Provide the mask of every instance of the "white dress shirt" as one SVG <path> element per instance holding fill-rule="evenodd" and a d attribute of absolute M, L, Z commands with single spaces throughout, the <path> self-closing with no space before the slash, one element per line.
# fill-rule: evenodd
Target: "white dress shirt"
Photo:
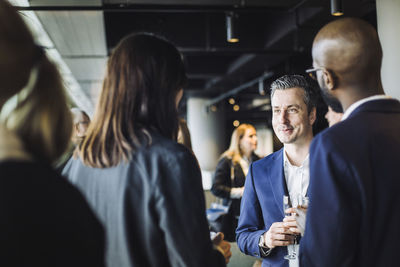
<path fill-rule="evenodd" d="M 293 205 L 298 203 L 296 198 L 299 196 L 306 196 L 309 184 L 310 179 L 309 162 L 309 156 L 308 154 L 300 166 L 295 166 L 291 164 L 287 157 L 285 149 L 284 151 L 284 173 L 287 187 L 290 198 Z M 291 253 L 294 248 L 298 256 L 299 254 L 299 245 L 297 244 L 295 245 L 288 246 L 288 253 Z M 298 259 L 294 260 L 289 260 L 289 267 L 298 267 L 299 263 Z"/>
<path fill-rule="evenodd" d="M 309 164 L 309 155 L 307 155 L 303 162 L 301 166 L 295 166 L 291 164 L 287 157 L 285 149 L 284 152 L 284 172 L 286 183 L 290 198 L 291 202 L 298 203 L 296 197 L 300 195 L 302 196 L 306 196 L 309 183 L 310 179 Z"/>
<path fill-rule="evenodd" d="M 283 154 L 284 160 L 283 164 L 284 170 L 284 174 L 287 186 L 291 201 L 298 195 L 306 196 L 310 178 L 309 167 L 309 155 L 307 155 L 303 162 L 301 166 L 295 166 L 290 163 L 286 155 L 286 151 L 284 149 Z M 264 258 L 269 255 L 273 249 L 266 247 L 264 239 L 264 235 L 261 235 L 259 242 L 259 247 L 261 248 L 261 252 Z M 297 255 L 299 255 L 299 245 L 292 245 L 287 247 L 288 249 L 288 253 L 291 253 L 294 248 L 296 251 Z M 299 263 L 298 259 L 294 260 L 289 260 L 289 267 L 298 267 Z M 283 198 L 282 200 L 282 206 L 283 204 Z"/>

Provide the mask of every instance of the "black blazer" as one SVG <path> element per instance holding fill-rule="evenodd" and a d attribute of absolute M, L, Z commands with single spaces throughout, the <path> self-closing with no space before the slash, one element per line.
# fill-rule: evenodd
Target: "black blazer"
<path fill-rule="evenodd" d="M 205 211 L 205 203 L 200 170 L 196 160 L 192 153 L 182 145 L 156 134 L 152 134 L 152 145 L 139 147 L 132 155 L 129 162 L 122 162 L 117 166 L 103 169 L 87 167 L 78 159 L 71 159 L 62 173 L 81 190 L 106 228 L 107 244 L 106 258 L 108 267 L 120 267 L 145 266 L 149 267 L 188 266 L 194 267 L 213 266 L 225 266 L 224 256 L 218 251 L 213 249 L 210 237 Z"/>
<path fill-rule="evenodd" d="M 228 204 L 231 199 L 231 204 L 230 211 L 234 216 L 240 216 L 240 203 L 241 199 L 232 199 L 230 197 L 231 187 L 243 187 L 245 183 L 245 175 L 239 163 L 234 165 L 234 167 L 231 159 L 226 157 L 222 157 L 218 163 L 216 169 L 213 179 L 213 183 L 212 185 L 211 192 L 216 196 L 224 199 L 224 204 Z M 259 159 L 258 155 L 252 154 L 251 160 L 255 161 Z M 233 182 L 231 176 L 231 171 L 232 165 L 234 170 L 234 177 Z"/>

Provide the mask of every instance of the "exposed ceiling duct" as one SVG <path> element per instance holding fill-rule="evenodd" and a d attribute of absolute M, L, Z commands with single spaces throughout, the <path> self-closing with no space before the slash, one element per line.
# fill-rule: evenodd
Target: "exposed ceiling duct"
<path fill-rule="evenodd" d="M 215 98 L 256 78 L 268 71 L 275 74 L 264 83 L 267 89 L 270 81 L 278 76 L 289 73 L 303 73 L 311 64 L 311 47 L 313 38 L 320 27 L 335 18 L 330 15 L 330 1 L 312 0 L 135 0 L 30 0 L 30 7 L 21 7 L 20 9 L 35 11 L 55 46 L 84 92 L 94 103 L 99 93 L 108 55 L 123 36 L 136 31 L 152 32 L 163 36 L 172 41 L 183 54 L 189 79 L 185 95 L 195 95 Z M 354 0 L 346 2 L 346 15 L 364 18 L 376 25 L 375 6 L 374 1 Z M 229 11 L 237 14 L 237 29 L 241 40 L 237 43 L 227 43 L 226 38 L 226 15 Z M 250 105 L 251 99 L 259 97 L 259 85 L 255 84 L 246 90 L 237 92 L 236 101 L 246 101 L 242 107 Z M 260 116 L 253 110 L 246 114 L 245 108 L 239 111 L 249 118 Z"/>

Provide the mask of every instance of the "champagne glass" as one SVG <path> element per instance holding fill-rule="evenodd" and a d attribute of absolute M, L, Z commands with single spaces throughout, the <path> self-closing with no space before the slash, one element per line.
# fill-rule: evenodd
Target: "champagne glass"
<path fill-rule="evenodd" d="M 301 199 L 301 203 L 298 204 L 303 208 L 307 209 L 309 204 L 309 197 L 307 196 L 302 196 Z"/>
<path fill-rule="evenodd" d="M 296 239 L 294 235 L 294 244 L 292 244 L 288 245 L 288 250 L 291 252 L 287 254 L 289 255 L 285 255 L 284 258 L 285 259 L 289 260 L 293 260 L 297 259 L 296 249 L 295 247 L 296 243 Z M 298 200 L 297 199 L 290 203 L 289 196 L 284 195 L 283 198 L 283 207 L 284 211 L 289 208 L 293 207 L 297 207 L 298 203 L 297 204 Z M 285 213 L 285 216 L 290 216 L 293 214 L 289 213 Z"/>

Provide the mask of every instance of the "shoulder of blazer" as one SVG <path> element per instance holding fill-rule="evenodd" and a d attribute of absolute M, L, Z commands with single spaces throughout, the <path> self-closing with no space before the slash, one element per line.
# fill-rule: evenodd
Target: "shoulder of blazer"
<path fill-rule="evenodd" d="M 262 167 L 269 166 L 273 164 L 276 164 L 276 161 L 279 160 L 283 159 L 283 148 L 279 150 L 257 161 L 252 164 L 253 166 L 253 168 L 257 168 Z"/>
<path fill-rule="evenodd" d="M 280 176 L 284 173 L 280 170 L 282 170 L 283 158 L 283 149 L 280 150 L 275 152 L 262 159 L 257 161 L 253 164 L 252 165 L 252 169 L 251 169 L 253 176 L 254 181 L 256 184 L 256 180 L 263 180 L 267 179 L 267 180 L 271 179 L 276 178 L 276 175 Z"/>

